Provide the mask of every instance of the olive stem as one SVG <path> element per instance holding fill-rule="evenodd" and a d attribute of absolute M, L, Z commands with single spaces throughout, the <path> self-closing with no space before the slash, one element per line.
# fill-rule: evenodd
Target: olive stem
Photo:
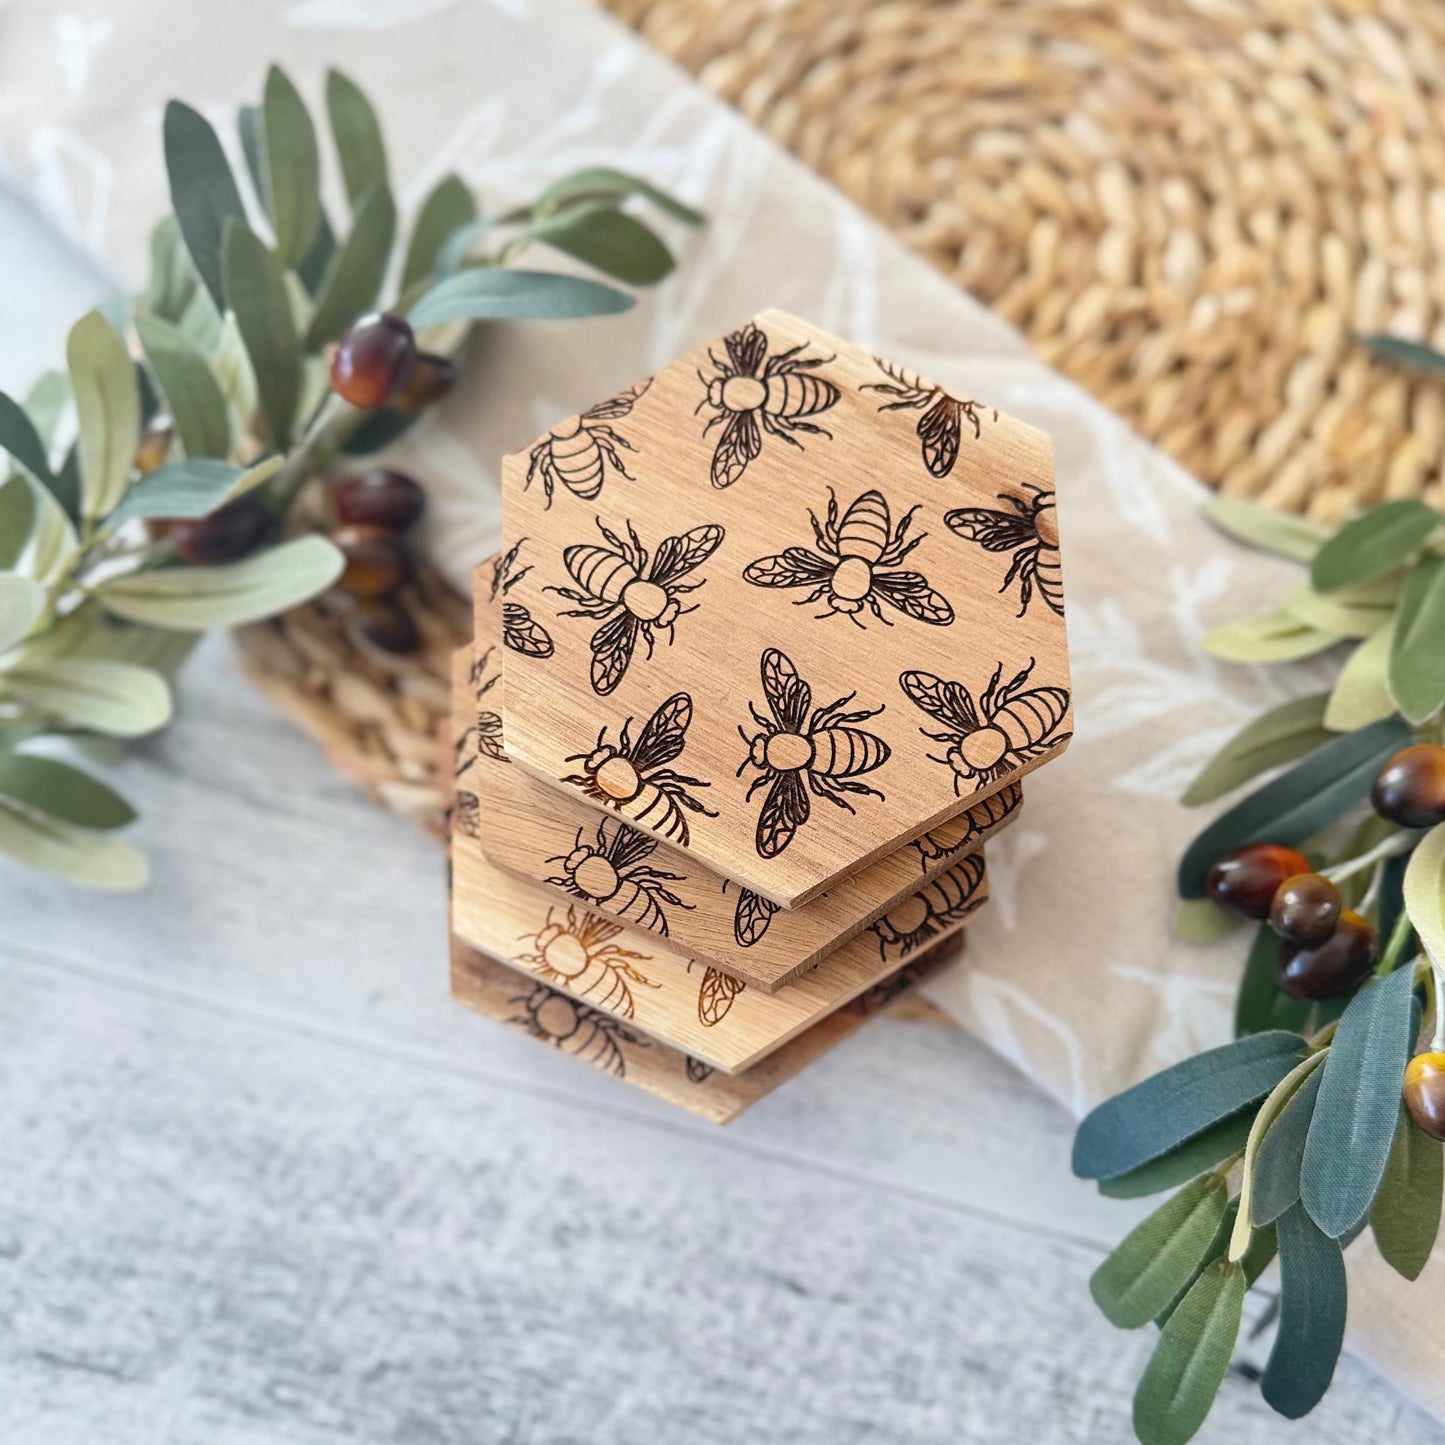
<path fill-rule="evenodd" d="M 1393 833 L 1367 852 L 1354 858 L 1322 870 L 1322 875 L 1336 884 L 1384 860 L 1408 851 L 1415 846 L 1419 836 L 1418 830 L 1402 830 Z"/>
<path fill-rule="evenodd" d="M 1413 931 L 1408 914 L 1402 909 L 1393 926 L 1385 948 L 1374 971 L 1375 977 L 1384 977 L 1392 973 L 1398 964 Z"/>
<path fill-rule="evenodd" d="M 1379 893 L 1383 878 L 1385 859 L 1380 859 L 1375 864 L 1371 879 L 1366 891 L 1357 907 L 1356 911 L 1362 915 L 1368 915 L 1375 904 Z"/>

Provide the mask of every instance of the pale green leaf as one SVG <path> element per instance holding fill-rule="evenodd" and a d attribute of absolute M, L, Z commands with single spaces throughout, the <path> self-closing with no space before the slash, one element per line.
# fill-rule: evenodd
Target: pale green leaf
<path fill-rule="evenodd" d="M 141 316 L 136 322 L 137 334 L 163 394 L 186 453 L 191 458 L 226 457 L 230 444 L 230 426 L 225 396 L 203 351 L 191 338 L 171 324 L 157 317 Z"/>
<path fill-rule="evenodd" d="M 1389 690 L 1402 715 L 1415 726 L 1425 723 L 1445 704 L 1445 557 L 1427 557 L 1418 562 L 1408 574 L 1393 635 L 1388 674 Z"/>
<path fill-rule="evenodd" d="M 448 175 L 441 180 L 424 201 L 414 225 L 402 272 L 402 289 L 405 293 L 418 283 L 432 276 L 441 250 L 455 233 L 473 224 L 477 218 L 475 201 L 465 184 L 456 175 Z"/>
<path fill-rule="evenodd" d="M 1445 964 L 1445 824 L 1440 824 L 1427 833 L 1410 855 L 1404 879 L 1404 895 L 1405 907 L 1417 935 L 1441 962 Z"/>
<path fill-rule="evenodd" d="M 13 573 L 0 573 L 0 654 L 7 652 L 25 638 L 44 610 L 47 598 L 46 589 L 33 579 Z M 23 479 L 16 479 L 22 485 L 26 485 Z"/>
<path fill-rule="evenodd" d="M 1324 693 L 1293 699 L 1270 710 L 1241 730 L 1208 762 L 1181 799 L 1189 807 L 1216 800 L 1260 774 L 1300 758 L 1330 739 L 1330 733 L 1322 724 L 1328 698 Z"/>
<path fill-rule="evenodd" d="M 1223 624 L 1210 630 L 1203 639 L 1204 649 L 1225 661 L 1256 664 L 1295 660 L 1324 651 L 1339 642 L 1340 635 L 1310 626 L 1282 607 L 1256 616 Z"/>
<path fill-rule="evenodd" d="M 225 308 L 222 274 L 222 250 L 225 226 L 230 219 L 243 220 L 245 213 L 241 197 L 218 137 L 207 120 L 190 107 L 174 99 L 167 105 L 164 122 L 164 146 L 173 209 L 192 262 L 218 311 Z"/>
<path fill-rule="evenodd" d="M 1378 583 L 1322 594 L 1307 586 L 1298 587 L 1284 599 L 1281 609 L 1308 626 L 1344 638 L 1367 638 L 1391 620 L 1398 589 L 1398 578 L 1386 578 L 1387 586 L 1382 588 Z"/>
<path fill-rule="evenodd" d="M 354 211 L 363 197 L 373 189 L 389 187 L 387 157 L 379 123 L 370 102 L 358 86 L 341 72 L 331 68 L 326 76 L 326 101 L 331 128 L 349 200 Z"/>
<path fill-rule="evenodd" d="M 178 321 L 201 283 L 188 254 L 175 216 L 169 213 L 152 229 L 150 247 L 150 272 L 146 298 L 148 315 L 173 322 Z"/>
<path fill-rule="evenodd" d="M 91 311 L 72 327 L 67 344 L 67 361 L 78 416 L 82 485 L 82 514 L 89 518 L 103 518 L 118 504 L 125 491 L 139 442 L 140 404 L 135 369 L 123 341 L 99 312 Z"/>
<path fill-rule="evenodd" d="M 243 223 L 228 222 L 224 247 L 224 269 L 227 305 L 234 315 L 251 364 L 270 441 L 279 452 L 287 448 L 294 420 L 300 380 L 300 346 L 283 271 L 276 257 Z"/>
<path fill-rule="evenodd" d="M 1280 512 L 1236 499 L 1213 497 L 1204 506 L 1204 515 L 1219 528 L 1241 542 L 1300 562 L 1309 562 L 1332 534 L 1329 528 L 1292 514 Z"/>
<path fill-rule="evenodd" d="M 33 663 L 22 662 L 0 675 L 0 692 L 54 718 L 59 723 L 117 737 L 136 737 L 155 731 L 166 724 L 171 718 L 171 698 L 165 679 L 151 669 L 108 659 L 65 658 Z"/>
<path fill-rule="evenodd" d="M 562 206 L 600 201 L 617 202 L 629 196 L 640 196 L 671 217 L 691 225 L 701 225 L 705 218 L 701 213 L 677 200 L 641 178 L 611 168 L 595 167 L 577 171 L 562 178 L 545 189 L 532 208 L 535 214 L 548 215 Z"/>
<path fill-rule="evenodd" d="M 259 403 L 255 374 L 234 314 L 228 311 L 221 326 L 211 361 L 211 367 L 226 400 L 231 430 L 234 435 L 242 436 L 250 431 Z"/>
<path fill-rule="evenodd" d="M 628 310 L 636 303 L 632 296 L 600 283 L 562 274 L 508 269 L 472 269 L 440 281 L 418 300 L 408 315 L 413 326 L 419 327 L 455 320 L 514 319 L 564 319 L 616 313 Z"/>
<path fill-rule="evenodd" d="M 98 830 L 112 830 L 135 821 L 136 813 L 127 801 L 107 785 L 89 774 L 63 761 L 42 756 L 0 751 L 0 797 L 68 824 Z"/>
<path fill-rule="evenodd" d="M 54 445 L 60 420 L 72 399 L 69 378 L 63 371 L 49 370 L 39 376 L 25 396 L 23 406 L 47 451 Z"/>
<path fill-rule="evenodd" d="M 75 828 L 0 799 L 0 851 L 26 866 L 76 884 L 108 890 L 132 890 L 144 886 L 149 872 L 144 855 L 131 845 L 108 834 Z"/>
<path fill-rule="evenodd" d="M 305 337 L 305 348 L 313 350 L 338 337 L 354 320 L 372 307 L 382 287 L 395 236 L 396 214 L 391 193 L 384 186 L 365 195 L 357 206 L 352 229 L 339 249 L 334 254 L 318 293 L 316 308 Z"/>
<path fill-rule="evenodd" d="M 268 481 L 283 466 L 283 458 L 274 455 L 248 469 L 211 458 L 189 459 L 164 466 L 144 477 L 133 486 L 110 520 L 117 526 L 136 518 L 190 519 L 205 516 L 226 503 Z"/>
<path fill-rule="evenodd" d="M 1387 674 L 1393 634 L 1393 621 L 1377 629 L 1371 636 L 1356 647 L 1342 670 L 1326 706 L 1324 720 L 1326 727 L 1335 732 L 1350 732 L 1391 715 L 1396 709 L 1387 684 Z"/>
<path fill-rule="evenodd" d="M 222 567 L 178 567 L 130 574 L 102 583 L 98 595 L 107 609 L 119 616 L 159 627 L 185 631 L 237 626 L 279 614 L 311 598 L 334 583 L 345 564 L 341 552 L 326 539 L 314 535 L 293 540 L 240 562 Z"/>
<path fill-rule="evenodd" d="M 295 267 L 305 257 L 317 233 L 321 215 L 319 194 L 320 164 L 315 128 L 299 92 L 280 68 L 272 64 L 266 77 L 261 118 L 261 158 L 268 212 L 272 220 L 278 255 L 283 265 Z M 227 287 L 227 303 L 236 309 Z"/>
<path fill-rule="evenodd" d="M 1187 942 L 1206 944 L 1215 942 L 1239 928 L 1244 921 L 1242 916 L 1225 910 L 1208 899 L 1178 900 L 1175 909 L 1172 930 L 1173 936 Z"/>

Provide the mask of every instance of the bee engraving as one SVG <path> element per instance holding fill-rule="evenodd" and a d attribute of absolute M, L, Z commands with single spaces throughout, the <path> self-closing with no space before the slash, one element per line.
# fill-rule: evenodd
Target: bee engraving
<path fill-rule="evenodd" d="M 810 508 L 809 514 L 818 551 L 789 546 L 782 554 L 758 559 L 744 568 L 744 578 L 754 585 L 773 588 L 812 588 L 796 605 L 806 605 L 826 599 L 824 617 L 831 613 L 846 616 L 862 629 L 861 614 L 865 606 L 881 623 L 892 625 L 879 606 L 880 600 L 918 621 L 943 627 L 954 621 L 953 607 L 920 573 L 897 567 L 928 534 L 923 532 L 910 540 L 906 536 L 918 507 L 911 508 L 893 529 L 888 502 L 878 490 L 868 490 L 856 498 L 841 516 L 831 487 L 825 521 L 821 522 Z"/>
<path fill-rule="evenodd" d="M 503 719 L 497 711 L 481 706 L 483 700 L 500 679 L 501 673 L 490 666 L 495 648 L 488 648 L 473 661 L 470 678 L 478 705 L 476 732 L 477 753 L 495 762 L 511 762 L 505 753 L 503 743 L 504 738 Z"/>
<path fill-rule="evenodd" d="M 966 832 L 949 843 L 944 842 L 934 833 L 924 833 L 909 844 L 919 854 L 921 871 L 926 873 L 933 863 L 974 845 L 984 833 L 998 827 L 1022 805 L 1022 789 L 1020 784 L 1012 783 L 970 808 L 962 817 L 968 826 Z"/>
<path fill-rule="evenodd" d="M 473 729 L 467 729 L 453 742 L 453 771 L 454 783 L 449 817 L 453 826 L 472 838 L 480 838 L 480 802 L 476 793 L 459 785 L 468 778 L 476 758 L 476 738 Z"/>
<path fill-rule="evenodd" d="M 750 749 L 737 770 L 739 777 L 749 765 L 760 770 L 746 792 L 748 801 L 762 787 L 770 785 L 757 822 L 755 845 L 759 856 L 771 859 L 782 852 L 811 814 L 810 792 L 852 813 L 856 811 L 844 794 L 868 795 L 884 800 L 884 793 L 855 779 L 880 767 L 891 754 L 886 741 L 854 725 L 882 712 L 883 708 L 846 710 L 856 693 L 850 693 L 826 706 L 811 710 L 811 687 L 800 677 L 792 661 L 778 649 L 770 648 L 761 655 L 761 683 L 772 717 L 766 716 L 750 701 L 749 710 L 758 730 L 751 736 L 740 724 L 739 733 Z"/>
<path fill-rule="evenodd" d="M 704 1027 L 714 1027 L 724 1019 L 730 1010 L 735 999 L 747 987 L 744 983 L 711 966 L 707 966 L 704 970 L 699 990 L 697 1009 L 698 1020 Z M 690 960 L 688 966 L 690 973 L 692 965 L 697 960 Z"/>
<path fill-rule="evenodd" d="M 548 588 L 578 605 L 558 615 L 587 617 L 601 622 L 592 639 L 591 685 L 599 695 L 609 694 L 620 684 L 631 662 L 639 634 L 651 659 L 657 631 L 665 630 L 670 644 L 677 619 L 698 609 L 696 604 L 683 608 L 679 599 L 703 586 L 703 580 L 686 584 L 680 580 L 711 556 L 725 536 L 722 526 L 704 524 L 675 537 L 665 537 L 651 556 L 628 521 L 625 541 L 597 519 L 597 526 L 608 545 L 580 544 L 565 548 L 563 561 L 577 588 Z"/>
<path fill-rule="evenodd" d="M 594 839 L 586 840 L 585 830 L 579 827 L 573 849 L 567 854 L 553 856 L 546 861 L 563 863 L 562 873 L 545 881 L 597 906 L 610 905 L 608 911 L 666 937 L 670 933 L 662 904 L 693 908 L 665 885 L 682 880 L 683 875 L 657 869 L 645 862 L 659 846 L 657 840 L 618 821 L 609 835 L 605 820 L 598 823 Z"/>
<path fill-rule="evenodd" d="M 772 918 L 779 909 L 779 905 L 745 887 L 739 887 L 734 913 L 733 930 L 735 940 L 739 947 L 746 948 L 755 946 L 765 935 Z M 728 881 L 724 879 L 723 892 L 727 892 Z"/>
<path fill-rule="evenodd" d="M 532 945 L 528 952 L 517 955 L 517 962 L 534 970 L 547 982 L 562 985 L 572 996 L 595 999 L 599 1007 L 626 1019 L 634 1016 L 634 1002 L 631 985 L 659 989 L 634 966 L 647 961 L 649 957 L 612 943 L 624 926 L 568 905 L 564 922 L 554 921 L 555 910 L 549 910 L 544 926 L 534 934 L 524 935 L 519 941 Z"/>
<path fill-rule="evenodd" d="M 703 1084 L 715 1072 L 715 1068 L 689 1055 L 685 1060 L 685 1074 L 689 1082 L 695 1084 Z"/>
<path fill-rule="evenodd" d="M 537 983 L 529 994 L 513 999 L 512 1003 L 521 1005 L 523 1012 L 509 1021 L 522 1027 L 533 1036 L 620 1079 L 626 1077 L 623 1043 L 641 1048 L 649 1047 L 649 1041 L 624 1025 L 617 1017 L 583 1005 L 543 983 Z"/>
<path fill-rule="evenodd" d="M 589 797 L 610 806 L 657 834 L 686 847 L 690 836 L 683 808 L 708 816 L 718 816 L 689 794 L 687 788 L 711 786 L 703 780 L 675 772 L 665 767 L 683 752 L 692 715 L 692 700 L 688 694 L 678 692 L 661 703 L 634 742 L 631 736 L 632 717 L 624 722 L 617 743 L 608 743 L 605 725 L 592 752 L 570 755 L 566 761 L 581 761 L 583 772 L 566 776 L 562 781 L 579 786 Z"/>
<path fill-rule="evenodd" d="M 918 891 L 889 910 L 869 927 L 879 942 L 880 959 L 887 959 L 890 947 L 898 957 L 909 953 L 974 911 L 984 901 L 977 896 L 984 874 L 984 860 L 976 853 L 924 884 Z"/>
<path fill-rule="evenodd" d="M 554 651 L 554 642 L 547 630 L 533 618 L 528 608 L 522 604 L 504 600 L 502 610 L 504 645 L 513 650 L 538 659 L 550 657 Z M 511 549 L 494 559 L 490 596 L 492 603 L 500 596 L 504 598 L 532 569 L 530 565 L 518 568 L 517 563 L 521 549 L 528 539 L 523 536 Z"/>
<path fill-rule="evenodd" d="M 955 398 L 913 372 L 875 357 L 876 364 L 890 378 L 889 382 L 865 384 L 860 390 L 877 392 L 893 399 L 879 405 L 879 411 L 917 410 L 923 413 L 917 424 L 923 461 L 929 472 L 937 478 L 945 478 L 951 473 L 959 455 L 964 420 L 972 426 L 975 439 L 981 435 L 980 406 L 974 401 Z M 993 410 L 993 420 L 999 414 Z"/>
<path fill-rule="evenodd" d="M 830 432 L 809 419 L 835 406 L 842 395 L 835 383 L 813 374 L 815 369 L 832 361 L 833 356 L 804 358 L 805 343 L 768 357 L 768 338 L 753 322 L 724 337 L 725 360 L 708 351 L 716 375 L 697 373 L 706 390 L 697 410 L 707 406 L 714 412 L 704 427 L 704 435 L 722 425 L 711 464 L 711 484 L 719 489 L 733 485 L 761 451 L 764 431 L 802 450 L 795 432 L 832 437 Z"/>
<path fill-rule="evenodd" d="M 624 479 L 633 480 L 620 455 L 619 448 L 635 453 L 636 448 L 606 423 L 626 417 L 650 384 L 650 379 L 557 425 L 531 449 L 524 488 L 529 488 L 534 478 L 540 477 L 547 508 L 551 505 L 555 488 L 559 484 L 583 500 L 594 500 L 601 491 L 609 463 Z"/>
<path fill-rule="evenodd" d="M 1035 484 L 1024 484 L 1025 497 L 999 494 L 1013 511 L 983 508 L 958 508 L 945 514 L 945 525 L 963 539 L 977 543 L 987 552 L 1012 552 L 1012 562 L 998 591 L 1005 593 L 1017 578 L 1020 589 L 1019 617 L 1025 615 L 1036 589 L 1048 607 L 1060 616 L 1064 615 L 1062 575 L 1054 491 Z"/>
<path fill-rule="evenodd" d="M 943 757 L 928 753 L 929 759 L 953 769 L 955 795 L 987 785 L 1069 740 L 1071 733 L 1057 733 L 1069 706 L 1069 692 L 1057 686 L 1026 687 L 1036 661 L 1032 660 L 1006 684 L 1001 684 L 1002 662 L 995 669 L 977 704 L 965 686 L 923 671 L 905 671 L 899 678 L 901 689 L 922 711 L 944 725 L 944 732 L 919 731 L 929 739 L 949 745 Z"/>

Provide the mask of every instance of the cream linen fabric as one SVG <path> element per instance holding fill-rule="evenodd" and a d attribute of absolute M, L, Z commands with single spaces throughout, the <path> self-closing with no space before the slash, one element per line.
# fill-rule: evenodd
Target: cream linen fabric
<path fill-rule="evenodd" d="M 1066 757 L 1029 780 L 1022 820 L 988 851 L 993 905 L 971 931 L 968 959 L 932 987 L 934 999 L 1077 1113 L 1142 1074 L 1227 1038 L 1241 951 L 1238 939 L 1206 950 L 1169 939 L 1173 861 L 1201 819 L 1173 802 L 1198 764 L 1261 707 L 1320 682 L 1303 667 L 1269 676 L 1214 663 L 1196 645 L 1203 628 L 1278 596 L 1292 570 L 1224 542 L 1199 520 L 1200 488 L 1076 388 L 1033 360 L 1016 334 L 901 248 L 854 208 L 599 14 L 571 0 L 257 0 L 240 7 L 184 0 L 70 0 L 62 14 L 43 0 L 19 0 L 0 11 L 0 148 L 76 243 L 107 259 L 130 284 L 142 277 L 147 233 L 166 202 L 158 128 L 164 98 L 185 97 L 232 133 L 235 103 L 258 95 L 266 62 L 279 58 L 314 102 L 326 64 L 351 72 L 379 103 L 404 210 L 412 210 L 437 177 L 454 168 L 499 210 L 563 171 L 591 163 L 634 169 L 706 209 L 713 221 L 702 236 L 676 233 L 683 266 L 628 317 L 603 323 L 496 327 L 481 339 L 468 383 L 407 451 L 434 498 L 430 543 L 457 586 L 497 539 L 497 459 L 555 421 L 768 305 L 790 309 L 1047 430 L 1055 441 L 1078 730 Z M 1351 1344 L 1428 1408 L 1445 1417 L 1445 1336 L 1409 1327 L 1445 1285 L 1441 1254 L 1415 1288 L 1395 1280 L 1363 1241 L 1352 1253 Z"/>

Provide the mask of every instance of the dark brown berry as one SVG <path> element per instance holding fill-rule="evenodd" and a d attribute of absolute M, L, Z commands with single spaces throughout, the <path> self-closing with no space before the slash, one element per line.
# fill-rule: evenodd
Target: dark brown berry
<path fill-rule="evenodd" d="M 338 530 L 331 538 L 345 556 L 345 567 L 336 585 L 355 598 L 379 598 L 388 596 L 408 581 L 411 575 L 409 559 L 401 545 L 381 529 L 349 525 Z"/>
<path fill-rule="evenodd" d="M 1285 880 L 1278 889 L 1271 904 L 1269 919 L 1271 928 L 1284 939 L 1295 944 L 1313 946 L 1323 943 L 1333 933 L 1342 908 L 1341 894 L 1333 882 L 1320 874 L 1306 873 Z"/>
<path fill-rule="evenodd" d="M 249 492 L 202 518 L 172 520 L 166 533 L 181 558 L 190 564 L 215 565 L 238 561 L 256 552 L 269 541 L 274 531 L 275 517 L 271 510 L 259 496 Z"/>
<path fill-rule="evenodd" d="M 387 313 L 361 317 L 341 339 L 332 360 L 331 379 L 333 390 L 354 406 L 369 410 L 382 408 L 407 382 L 416 358 L 415 339 L 410 325 L 401 317 Z"/>
<path fill-rule="evenodd" d="M 1275 893 L 1286 879 L 1310 871 L 1309 862 L 1296 850 L 1272 844 L 1258 843 L 1238 848 L 1218 859 L 1208 872 L 1205 892 L 1220 906 L 1253 918 L 1262 919 L 1268 917 Z"/>
<path fill-rule="evenodd" d="M 392 398 L 390 404 L 393 410 L 408 413 L 418 412 L 438 401 L 450 391 L 455 382 L 457 373 L 454 364 L 445 357 L 430 353 L 418 353 L 408 378 Z"/>
<path fill-rule="evenodd" d="M 1372 793 L 1372 804 L 1377 814 L 1401 827 L 1428 828 L 1445 821 L 1445 747 L 1433 744 L 1416 744 L 1400 751 L 1387 760 L 1376 777 Z"/>
<path fill-rule="evenodd" d="M 337 518 L 341 523 L 379 528 L 390 534 L 402 533 L 417 521 L 425 507 L 425 493 L 416 482 L 402 473 L 382 468 L 371 468 L 342 480 L 333 488 L 332 499 Z"/>
<path fill-rule="evenodd" d="M 170 450 L 174 429 L 171 417 L 159 412 L 148 424 L 142 434 L 137 450 L 135 461 L 136 469 L 143 474 L 148 474 L 158 469 L 165 463 Z"/>
<path fill-rule="evenodd" d="M 420 647 L 420 635 L 415 623 L 406 608 L 392 598 L 378 597 L 361 599 L 357 604 L 358 626 L 363 636 L 372 644 L 388 652 L 401 655 L 414 653 Z"/>
<path fill-rule="evenodd" d="M 1368 976 L 1377 958 L 1377 934 L 1372 925 L 1357 912 L 1341 912 L 1333 932 L 1325 942 L 1314 947 L 1303 947 L 1287 942 L 1282 942 L 1275 964 L 1275 982 L 1282 992 L 1301 1000 L 1324 1000 L 1349 993 Z"/>
<path fill-rule="evenodd" d="M 1420 1054 L 1411 1059 L 1405 1074 L 1403 1090 L 1404 1102 L 1413 1120 L 1424 1133 L 1436 1140 L 1445 1141 L 1445 1051 Z"/>

